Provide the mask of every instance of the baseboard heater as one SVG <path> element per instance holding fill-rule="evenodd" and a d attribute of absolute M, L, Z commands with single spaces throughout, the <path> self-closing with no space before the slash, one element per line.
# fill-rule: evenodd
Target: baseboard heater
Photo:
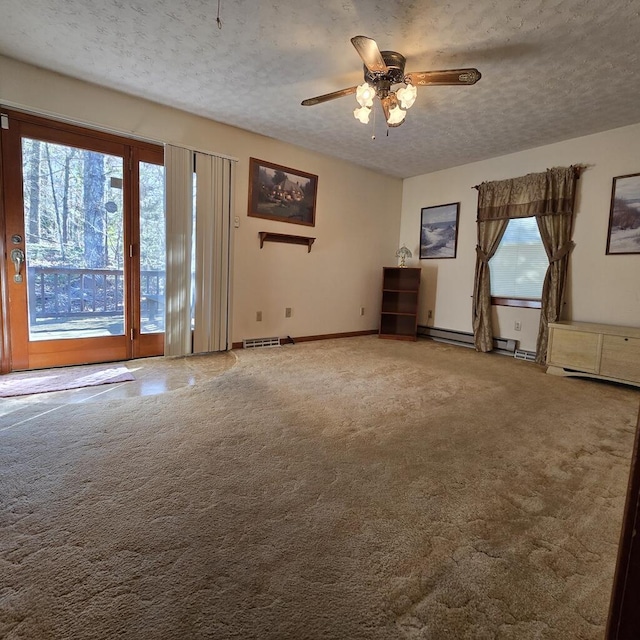
<path fill-rule="evenodd" d="M 472 348 L 474 348 L 474 338 L 472 333 L 458 331 L 419 325 L 417 333 L 419 337 L 425 337 L 430 338 L 436 341 Z M 494 337 L 494 352 L 512 356 L 515 354 L 517 341 L 513 339 Z"/>
<path fill-rule="evenodd" d="M 279 337 L 268 337 L 264 338 L 243 339 L 243 349 L 253 348 L 274 347 L 281 346 L 280 339 Z"/>

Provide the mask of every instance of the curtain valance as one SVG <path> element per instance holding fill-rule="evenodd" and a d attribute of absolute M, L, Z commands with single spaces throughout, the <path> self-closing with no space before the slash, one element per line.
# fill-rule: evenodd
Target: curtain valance
<path fill-rule="evenodd" d="M 546 215 L 572 214 L 576 179 L 579 175 L 580 166 L 552 168 L 540 173 L 533 173 L 520 177 L 500 181 L 484 182 L 477 187 L 479 192 L 477 221 L 481 221 L 528 217 Z"/>

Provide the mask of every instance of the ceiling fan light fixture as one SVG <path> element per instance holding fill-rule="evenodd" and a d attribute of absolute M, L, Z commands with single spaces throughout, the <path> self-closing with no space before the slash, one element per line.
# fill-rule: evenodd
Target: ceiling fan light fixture
<path fill-rule="evenodd" d="M 397 90 L 396 95 L 401 107 L 406 110 L 410 108 L 415 102 L 417 95 L 417 90 L 415 86 L 409 83 L 404 87 Z"/>
<path fill-rule="evenodd" d="M 371 107 L 363 106 L 354 110 L 354 117 L 362 123 L 366 125 L 369 121 L 369 119 L 371 112 Z"/>
<path fill-rule="evenodd" d="M 356 92 L 356 99 L 362 108 L 371 107 L 373 104 L 373 100 L 376 94 L 374 88 L 366 82 L 357 87 Z"/>
<path fill-rule="evenodd" d="M 406 115 L 406 110 L 401 109 L 397 104 L 389 110 L 389 116 L 387 119 L 387 123 L 391 126 L 397 126 L 401 124 L 404 120 Z"/>
<path fill-rule="evenodd" d="M 417 95 L 417 87 L 430 85 L 451 86 L 474 85 L 482 76 L 476 68 L 465 68 L 429 71 L 420 71 L 405 73 L 406 58 L 398 52 L 389 50 L 381 51 L 374 39 L 361 35 L 352 37 L 351 41 L 363 63 L 364 69 L 364 83 L 311 98 L 302 101 L 302 106 L 313 106 L 348 95 L 355 95 L 359 108 L 353 109 L 354 117 L 362 123 L 367 124 L 376 98 L 381 105 L 388 127 L 398 127 L 404 122 L 407 110 L 414 105 Z"/>

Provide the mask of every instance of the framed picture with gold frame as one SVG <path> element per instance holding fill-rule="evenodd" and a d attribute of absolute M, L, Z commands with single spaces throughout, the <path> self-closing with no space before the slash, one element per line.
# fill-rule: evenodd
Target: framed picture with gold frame
<path fill-rule="evenodd" d="M 318 176 L 254 158 L 250 158 L 248 216 L 273 220 L 308 226 L 315 226 L 316 201 Z"/>

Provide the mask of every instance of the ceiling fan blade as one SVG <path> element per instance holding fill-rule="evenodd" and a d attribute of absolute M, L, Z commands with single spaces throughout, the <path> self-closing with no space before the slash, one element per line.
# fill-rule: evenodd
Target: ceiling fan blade
<path fill-rule="evenodd" d="M 325 94 L 302 101 L 302 106 L 311 106 L 345 96 L 353 94 L 357 91 L 357 87 L 355 86 L 326 94 Z"/>
<path fill-rule="evenodd" d="M 405 80 L 416 86 L 439 85 L 474 85 L 481 77 L 480 72 L 474 68 L 466 68 L 462 69 L 457 69 L 436 71 L 414 72 L 406 74 Z"/>
<path fill-rule="evenodd" d="M 362 59 L 365 66 L 371 73 L 387 73 L 388 69 L 376 42 L 372 39 L 365 36 L 356 36 L 350 39 L 353 45 Z"/>

